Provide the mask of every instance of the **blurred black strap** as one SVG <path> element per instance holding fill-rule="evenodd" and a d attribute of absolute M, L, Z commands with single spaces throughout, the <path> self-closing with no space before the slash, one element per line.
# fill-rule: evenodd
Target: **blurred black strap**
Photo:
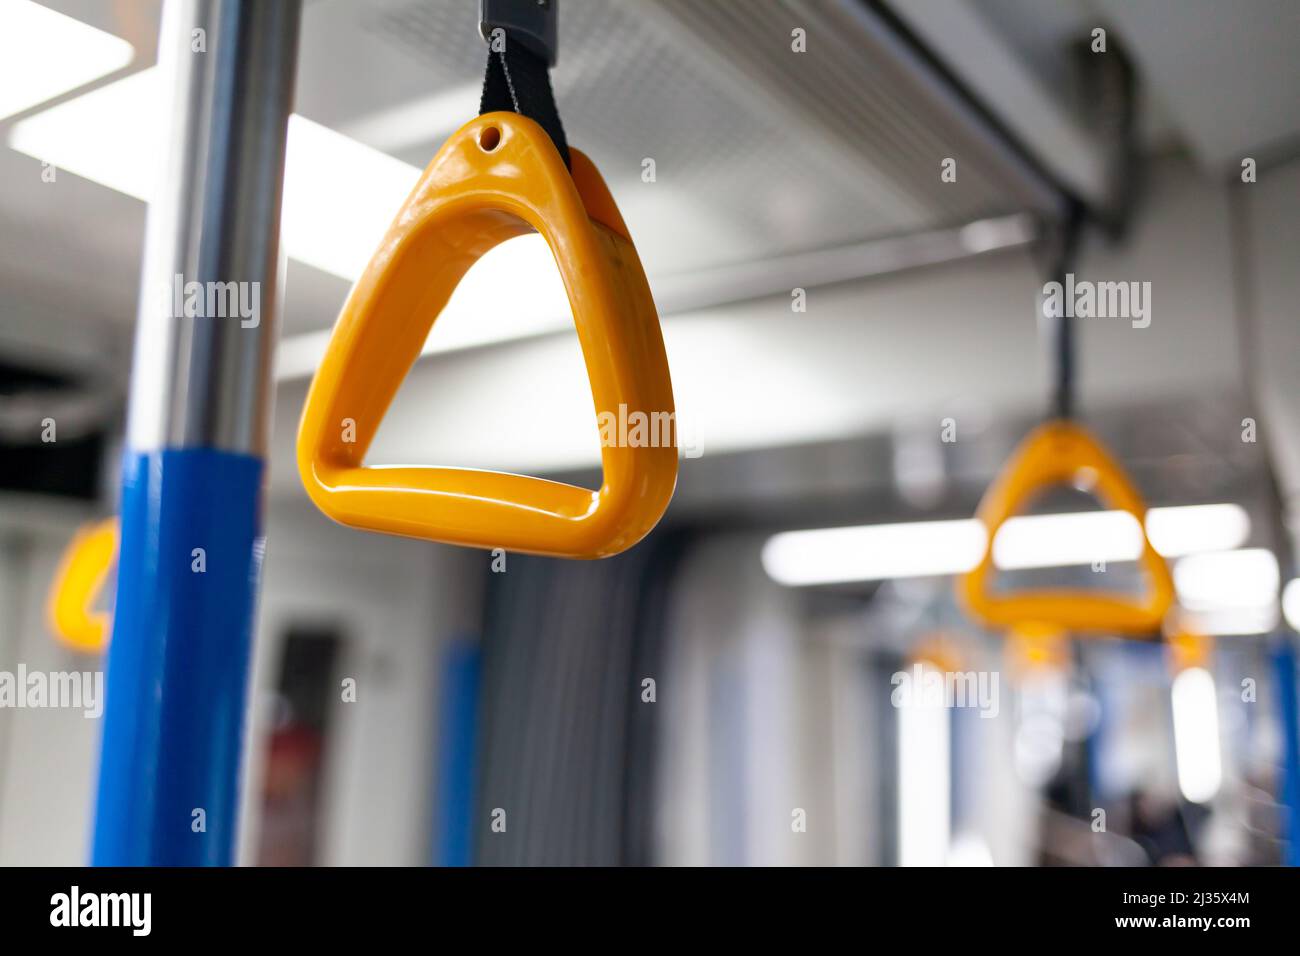
<path fill-rule="evenodd" d="M 1063 302 L 1060 315 L 1055 318 L 1052 328 L 1053 380 L 1052 408 L 1049 416 L 1066 421 L 1077 415 L 1076 400 L 1077 358 L 1076 333 L 1069 303 Z M 1064 220 L 1056 226 L 1051 237 L 1051 259 L 1048 269 L 1049 280 L 1059 282 L 1063 291 L 1068 283 L 1067 274 L 1073 270 L 1084 218 L 1082 205 L 1077 202 L 1071 202 Z"/>

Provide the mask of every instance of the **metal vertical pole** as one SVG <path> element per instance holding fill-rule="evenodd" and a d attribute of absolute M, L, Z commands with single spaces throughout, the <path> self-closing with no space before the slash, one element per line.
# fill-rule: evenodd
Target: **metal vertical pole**
<path fill-rule="evenodd" d="M 229 865 L 233 860 L 253 614 L 262 554 L 262 486 L 272 390 L 271 366 L 284 261 L 279 249 L 280 213 L 288 121 L 293 102 L 300 0 L 167 0 L 159 45 L 160 70 L 170 103 L 168 151 L 148 218 L 123 471 L 120 554 L 114 630 L 107 665 L 107 684 L 92 860 L 97 865 Z"/>

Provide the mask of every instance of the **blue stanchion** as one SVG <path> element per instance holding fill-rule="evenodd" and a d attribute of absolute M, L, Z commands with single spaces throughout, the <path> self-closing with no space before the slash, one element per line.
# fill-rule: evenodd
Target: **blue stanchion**
<path fill-rule="evenodd" d="M 1282 777 L 1279 787 L 1279 801 L 1283 809 L 1282 833 L 1284 841 L 1283 863 L 1288 866 L 1300 866 L 1300 697 L 1297 690 L 1297 666 L 1295 649 L 1291 639 L 1285 638 L 1274 651 L 1273 660 L 1280 707 L 1280 718 L 1283 725 L 1283 746 Z"/>
<path fill-rule="evenodd" d="M 467 866 L 473 863 L 473 827 L 475 782 L 477 771 L 478 716 L 482 665 L 479 645 L 466 641 L 455 641 L 447 648 L 442 664 L 438 773 L 435 796 L 433 861 L 439 866 Z"/>
<path fill-rule="evenodd" d="M 238 783 L 249 670 L 252 621 L 262 550 L 260 523 L 263 463 L 259 458 L 207 449 L 173 449 L 126 455 L 123 468 L 121 532 L 115 618 L 107 665 L 107 683 L 92 859 L 94 865 L 230 865 L 233 861 L 237 835 Z"/>

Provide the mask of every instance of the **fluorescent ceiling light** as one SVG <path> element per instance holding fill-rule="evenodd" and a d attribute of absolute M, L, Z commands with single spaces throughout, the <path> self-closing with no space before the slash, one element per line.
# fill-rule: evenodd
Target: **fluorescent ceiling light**
<path fill-rule="evenodd" d="M 986 545 L 986 530 L 975 518 L 783 532 L 767 540 L 762 553 L 763 566 L 773 581 L 792 586 L 839 583 L 965 573 L 977 565 Z M 1140 555 L 1141 541 L 1136 521 L 1126 512 L 1102 511 L 1015 517 L 1004 523 L 994 543 L 994 564 L 1005 570 L 1090 564 L 1095 561 L 1132 561 Z M 1155 549 L 1168 558 L 1205 550 L 1229 550 L 1247 541 L 1251 527 L 1245 511 L 1235 504 L 1209 505 L 1150 509 L 1145 520 Z"/>
<path fill-rule="evenodd" d="M 1289 626 L 1294 630 L 1300 631 L 1300 577 L 1287 582 L 1282 593 L 1282 608 L 1283 614 Z"/>
<path fill-rule="evenodd" d="M 395 215 L 421 175 L 417 168 L 297 114 L 290 117 L 282 214 L 282 238 L 288 256 L 350 281 L 360 276 Z M 150 200 L 164 146 L 158 70 L 148 69 L 20 121 L 9 133 L 12 148 L 145 202 Z M 509 240 L 488 253 L 467 273 L 438 319 L 424 352 L 447 351 L 572 328 L 571 309 L 552 254 L 543 237 L 533 234 Z M 279 351 L 276 377 L 283 379 L 312 374 L 325 350 L 329 331 L 286 338 Z"/>
<path fill-rule="evenodd" d="M 934 521 L 784 532 L 769 538 L 762 551 L 762 563 L 768 575 L 779 583 L 792 586 L 964 573 L 976 565 L 984 551 L 987 537 L 983 526 L 976 518 L 951 521 Z"/>
<path fill-rule="evenodd" d="M 397 212 L 419 179 L 419 169 L 294 113 L 289 119 L 282 212 L 282 237 L 287 255 L 349 281 L 358 278 L 378 247 Z"/>
<path fill-rule="evenodd" d="M 422 350 L 422 355 L 447 352 L 573 328 L 572 313 L 564 286 L 548 244 L 540 235 L 532 234 L 510 239 L 486 253 L 463 278 L 440 314 Z M 332 331 L 328 329 L 286 337 L 277 348 L 276 378 L 281 381 L 310 376 L 315 372 L 325 352 Z"/>
<path fill-rule="evenodd" d="M 288 255 L 350 281 L 360 274 L 420 174 L 416 168 L 296 114 L 289 121 L 281 235 Z M 164 110 L 158 69 L 150 68 L 22 120 L 10 132 L 10 147 L 69 172 L 148 202 L 159 180 L 158 169 L 165 145 Z"/>
<path fill-rule="evenodd" d="M 1191 555 L 1179 559 L 1173 567 L 1173 576 L 1180 603 L 1190 611 L 1216 611 L 1226 609 L 1275 607 L 1280 581 L 1279 567 L 1275 556 L 1268 549 L 1256 548 Z"/>
<path fill-rule="evenodd" d="M 1201 552 L 1233 550 L 1242 547 L 1249 538 L 1251 527 L 1249 516 L 1244 508 L 1234 503 L 1154 508 L 1147 512 L 1145 522 L 1148 536 L 1155 550 L 1168 559 Z"/>
<path fill-rule="evenodd" d="M 992 548 L 995 566 L 1005 570 L 1091 564 L 1095 561 L 1134 561 L 1141 555 L 1141 529 L 1133 515 L 1122 511 L 1099 511 L 1018 517 L 1009 519 L 999 529 Z"/>
<path fill-rule="evenodd" d="M 1178 781 L 1183 796 L 1192 803 L 1204 803 L 1213 798 L 1220 788 L 1222 777 L 1221 754 L 1215 685 L 1211 674 L 1203 668 L 1193 667 L 1181 671 L 1173 681 L 1171 697 Z"/>
<path fill-rule="evenodd" d="M 29 0 L 6 0 L 0 7 L 0 119 L 14 115 L 127 66 L 134 57 L 134 49 L 127 41 Z"/>
<path fill-rule="evenodd" d="M 162 110 L 157 100 L 156 68 L 139 72 L 21 120 L 9 132 L 9 146 L 14 149 L 82 177 L 145 201 L 158 177 L 163 132 L 156 122 Z"/>
<path fill-rule="evenodd" d="M 1096 561 L 1136 561 L 1142 552 L 1141 530 L 1132 515 L 1123 511 L 1099 511 L 1011 518 L 999 530 L 993 549 L 995 566 L 1008 570 L 1090 564 Z M 1248 540 L 1251 525 L 1246 511 L 1235 503 L 1149 509 L 1145 519 L 1147 533 L 1154 549 L 1166 559 L 1207 551 L 1223 551 L 1238 548 Z"/>
<path fill-rule="evenodd" d="M 1221 635 L 1247 635 L 1270 634 L 1277 627 L 1279 616 L 1277 604 L 1273 603 L 1265 606 L 1221 608 L 1209 610 L 1193 611 L 1182 610 L 1180 619 L 1190 632 L 1198 634 Z"/>
<path fill-rule="evenodd" d="M 1191 629 L 1200 633 L 1226 635 L 1268 634 L 1278 625 L 1279 616 L 1277 596 L 1280 577 L 1278 563 L 1272 552 L 1265 549 L 1242 549 L 1185 556 L 1174 565 L 1173 574 L 1179 600 Z"/>

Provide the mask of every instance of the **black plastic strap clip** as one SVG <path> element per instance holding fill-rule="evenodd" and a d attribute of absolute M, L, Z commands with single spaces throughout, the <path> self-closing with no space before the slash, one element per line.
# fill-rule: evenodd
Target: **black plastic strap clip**
<path fill-rule="evenodd" d="M 556 65 L 558 53 L 557 0 L 480 0 L 480 36 L 491 45 L 493 29 L 502 29 L 509 37 L 522 44 L 551 67 Z"/>

